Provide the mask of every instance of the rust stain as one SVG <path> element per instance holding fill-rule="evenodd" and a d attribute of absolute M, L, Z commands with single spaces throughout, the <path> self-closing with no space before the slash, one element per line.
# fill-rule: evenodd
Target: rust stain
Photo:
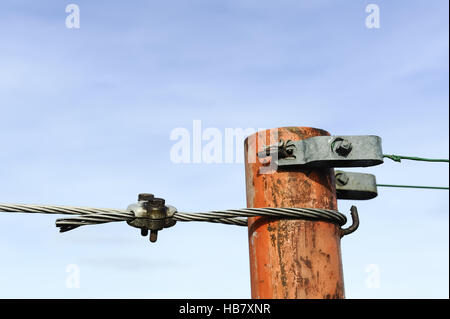
<path fill-rule="evenodd" d="M 299 257 L 302 262 L 310 269 L 312 269 L 312 266 L 311 261 L 302 257 Z"/>
<path fill-rule="evenodd" d="M 339 227 L 330 223 L 306 220 L 276 220 L 264 218 L 249 218 L 249 231 L 251 286 L 253 298 L 344 298 L 343 275 L 341 261 Z M 263 145 L 273 144 L 280 139 L 298 140 L 310 137 L 330 134 L 322 130 L 312 128 L 288 127 L 279 129 L 267 130 L 265 134 L 260 134 L 249 137 L 245 140 L 247 203 L 247 207 L 309 207 L 337 209 L 337 203 L 335 195 L 334 174 L 332 169 L 305 170 L 294 172 L 273 172 L 273 174 L 261 174 L 260 168 L 268 163 L 255 162 L 250 164 L 247 159 L 261 149 Z M 276 131 L 278 135 L 268 134 Z"/>

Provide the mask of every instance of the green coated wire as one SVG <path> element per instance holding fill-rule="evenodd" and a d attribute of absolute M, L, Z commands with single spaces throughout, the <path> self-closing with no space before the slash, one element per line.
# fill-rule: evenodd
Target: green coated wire
<path fill-rule="evenodd" d="M 440 162 L 449 163 L 449 159 L 435 159 L 416 157 L 397 155 L 389 155 L 383 154 L 383 158 L 388 158 L 392 160 L 397 162 L 401 162 L 402 159 L 418 161 L 435 162 Z M 407 188 L 428 189 L 449 190 L 449 187 L 443 187 L 427 186 L 405 185 L 380 184 L 377 184 L 377 186 L 382 187 L 386 187 Z"/>
<path fill-rule="evenodd" d="M 389 155 L 383 154 L 383 157 L 388 158 L 392 160 L 397 162 L 401 162 L 402 159 L 419 161 L 436 162 L 444 162 L 449 163 L 449 159 L 432 159 L 428 158 L 414 157 L 398 155 Z"/>
<path fill-rule="evenodd" d="M 405 188 L 409 188 L 428 189 L 432 189 L 445 190 L 449 190 L 449 187 L 443 187 L 427 186 L 423 186 L 405 185 L 401 185 L 383 184 L 377 184 L 378 187 L 388 187 Z"/>

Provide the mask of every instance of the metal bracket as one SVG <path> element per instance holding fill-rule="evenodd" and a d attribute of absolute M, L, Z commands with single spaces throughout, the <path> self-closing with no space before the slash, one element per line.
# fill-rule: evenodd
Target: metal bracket
<path fill-rule="evenodd" d="M 360 173 L 346 172 L 337 170 L 335 171 L 336 189 L 337 199 L 366 200 L 374 198 L 377 196 L 377 188 L 376 179 L 374 175 L 370 174 Z"/>
<path fill-rule="evenodd" d="M 155 198 L 153 194 L 139 194 L 138 203 L 133 204 L 128 206 L 127 211 L 132 212 L 136 218 L 127 222 L 131 227 L 141 228 L 141 236 L 147 236 L 150 229 L 150 242 L 156 242 L 158 232 L 164 228 L 168 228 L 174 226 L 176 222 L 173 217 L 177 210 L 174 206 L 165 205 L 165 200 L 161 198 Z"/>
<path fill-rule="evenodd" d="M 341 238 L 346 235 L 348 235 L 352 233 L 358 229 L 360 222 L 359 223 L 359 218 L 358 211 L 356 206 L 352 206 L 351 209 L 352 223 L 348 228 L 342 229 L 341 230 Z"/>
<path fill-rule="evenodd" d="M 367 136 L 318 136 L 296 141 L 280 141 L 277 145 L 273 145 L 265 148 L 264 151 L 258 153 L 258 157 L 265 157 L 270 156 L 279 170 L 291 170 L 315 167 L 365 167 L 383 164 L 383 156 L 381 144 L 381 138 L 377 136 L 369 135 Z"/>

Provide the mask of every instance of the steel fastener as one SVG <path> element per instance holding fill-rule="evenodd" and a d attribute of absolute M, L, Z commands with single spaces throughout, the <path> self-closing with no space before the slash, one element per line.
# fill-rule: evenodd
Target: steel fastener
<path fill-rule="evenodd" d="M 262 158 L 275 155 L 275 153 L 278 158 L 286 158 L 293 157 L 294 150 L 295 146 L 292 142 L 291 140 L 280 140 L 277 144 L 263 147 L 263 151 L 262 151 L 258 153 L 258 157 Z"/>
<path fill-rule="evenodd" d="M 172 206 L 165 206 L 165 200 L 161 198 L 155 198 L 153 194 L 142 193 L 138 197 L 138 203 L 130 205 L 127 210 L 134 213 L 135 219 L 126 222 L 130 225 L 137 228 L 140 228 L 142 236 L 146 236 L 150 233 L 149 238 L 151 242 L 157 242 L 158 231 L 172 226 L 176 224 L 176 222 L 173 218 L 176 208 Z"/>
<path fill-rule="evenodd" d="M 152 194 L 146 193 L 142 193 L 138 195 L 138 201 L 152 201 L 154 199 L 154 195 Z"/>
<path fill-rule="evenodd" d="M 340 138 L 336 138 L 332 143 L 332 150 L 339 155 L 343 157 L 345 157 L 349 155 L 352 150 L 352 143 L 346 139 Z"/>
<path fill-rule="evenodd" d="M 335 177 L 338 184 L 342 186 L 346 185 L 348 183 L 349 179 L 348 175 L 342 172 L 338 172 L 340 173 L 336 173 Z"/>

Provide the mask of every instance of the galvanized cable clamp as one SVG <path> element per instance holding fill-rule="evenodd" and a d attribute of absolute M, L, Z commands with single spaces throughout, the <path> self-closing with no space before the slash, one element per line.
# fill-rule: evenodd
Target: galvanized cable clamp
<path fill-rule="evenodd" d="M 383 164 L 383 156 L 380 137 L 372 135 L 366 136 L 318 136 L 296 141 L 288 140 L 286 141 L 280 140 L 278 144 L 265 147 L 263 151 L 258 153 L 258 157 L 263 158 L 271 156 L 272 160 L 279 170 L 291 170 L 315 167 L 365 167 Z"/>
<path fill-rule="evenodd" d="M 365 200 L 373 199 L 378 195 L 377 190 L 377 185 L 375 175 L 362 173 L 351 172 L 347 172 L 336 170 L 335 172 L 336 190 L 336 194 L 338 199 Z"/>
<path fill-rule="evenodd" d="M 150 230 L 150 242 L 156 242 L 158 231 L 174 226 L 176 222 L 173 217 L 177 210 L 174 206 L 165 205 L 165 200 L 161 198 L 155 198 L 153 194 L 139 194 L 137 203 L 128 206 L 127 211 L 132 212 L 136 218 L 127 222 L 131 227 L 141 228 L 141 236 L 147 236 Z"/>

